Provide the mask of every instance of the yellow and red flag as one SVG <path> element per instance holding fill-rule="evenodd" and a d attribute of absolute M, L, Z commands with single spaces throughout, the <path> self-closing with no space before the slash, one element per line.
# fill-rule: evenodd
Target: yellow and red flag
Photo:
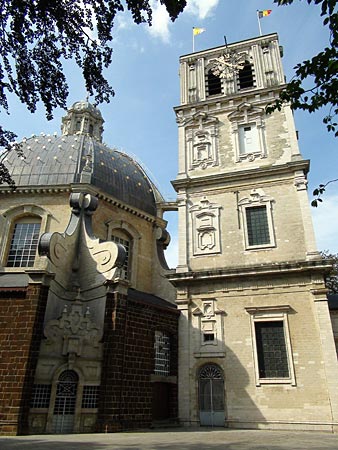
<path fill-rule="evenodd" d="M 268 16 L 271 14 L 272 10 L 261 10 L 259 11 L 258 12 L 258 17 L 260 18 Z"/>

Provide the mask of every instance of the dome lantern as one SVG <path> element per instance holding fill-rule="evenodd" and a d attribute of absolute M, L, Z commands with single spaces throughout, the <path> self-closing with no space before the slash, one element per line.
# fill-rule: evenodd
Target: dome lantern
<path fill-rule="evenodd" d="M 67 114 L 62 119 L 62 125 L 61 127 L 62 135 L 85 135 L 93 137 L 96 141 L 102 142 L 103 126 L 104 121 L 98 108 L 97 108 L 86 100 L 76 102 L 67 110 Z"/>

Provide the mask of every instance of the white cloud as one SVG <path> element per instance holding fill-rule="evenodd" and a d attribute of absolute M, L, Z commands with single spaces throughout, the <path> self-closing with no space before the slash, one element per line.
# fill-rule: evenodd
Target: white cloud
<path fill-rule="evenodd" d="M 153 12 L 152 26 L 147 30 L 153 37 L 160 38 L 163 42 L 168 43 L 170 39 L 170 32 L 169 25 L 171 21 L 167 12 L 165 6 L 154 0 L 152 0 L 151 4 Z M 197 17 L 200 21 L 211 15 L 214 10 L 217 6 L 220 0 L 188 0 L 187 5 L 183 13 L 184 14 L 189 14 Z"/>
<path fill-rule="evenodd" d="M 169 26 L 170 19 L 165 7 L 159 3 L 152 1 L 151 4 L 153 10 L 152 23 L 151 27 L 147 28 L 149 33 L 154 37 L 159 38 L 165 43 L 169 42 L 170 35 Z"/>
<path fill-rule="evenodd" d="M 322 204 L 321 202 L 317 208 L 312 208 L 312 213 L 318 249 L 321 250 L 327 250 L 332 253 L 338 253 L 338 230 L 337 226 L 338 222 L 338 194 L 331 195 L 324 194 Z"/>
<path fill-rule="evenodd" d="M 204 19 L 210 15 L 217 6 L 219 2 L 219 0 L 188 0 L 187 5 L 185 11 L 186 12 L 196 16 L 200 19 Z"/>

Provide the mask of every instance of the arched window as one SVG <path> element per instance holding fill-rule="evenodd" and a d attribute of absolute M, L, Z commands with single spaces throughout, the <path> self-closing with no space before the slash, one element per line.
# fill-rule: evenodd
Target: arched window
<path fill-rule="evenodd" d="M 72 370 L 65 370 L 60 374 L 56 388 L 56 393 L 53 416 L 53 433 L 69 433 L 73 432 L 75 411 L 76 406 L 77 390 L 79 378 L 76 372 Z"/>
<path fill-rule="evenodd" d="M 6 267 L 32 267 L 34 264 L 40 231 L 41 219 L 37 217 L 23 217 L 15 221 L 11 238 L 7 259 Z"/>
<path fill-rule="evenodd" d="M 254 80 L 252 64 L 248 61 L 245 61 L 245 63 L 243 69 L 239 70 L 238 75 L 239 85 L 239 89 L 243 89 L 253 87 L 254 85 Z"/>
<path fill-rule="evenodd" d="M 220 77 L 217 76 L 213 74 L 212 70 L 210 69 L 207 74 L 207 92 L 209 96 L 214 95 L 221 94 L 222 92 L 222 83 Z"/>
<path fill-rule="evenodd" d="M 132 255 L 131 254 L 132 240 L 128 234 L 123 231 L 118 229 L 114 229 L 112 234 L 111 236 L 111 240 L 116 243 L 119 244 L 123 245 L 126 251 L 126 257 L 123 265 L 121 269 L 121 278 L 124 279 L 130 279 L 131 263 L 131 259 Z"/>

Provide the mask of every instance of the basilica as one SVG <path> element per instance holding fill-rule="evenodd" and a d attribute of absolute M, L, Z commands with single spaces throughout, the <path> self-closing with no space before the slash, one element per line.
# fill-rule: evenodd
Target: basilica
<path fill-rule="evenodd" d="M 98 108 L 87 101 L 73 103 L 62 120 L 60 136 L 43 134 L 22 140 L 23 159 L 9 154 L 6 163 L 18 188 L 14 191 L 5 185 L 0 186 L 0 434 L 91 433 L 163 426 L 193 426 L 338 431 L 338 312 L 333 301 L 329 304 L 324 280 L 332 265 L 317 252 L 307 192 L 308 161 L 300 154 L 292 111 L 288 105 L 268 115 L 265 107 L 278 97 L 285 84 L 278 35 L 271 34 L 182 56 L 180 60 L 180 105 L 175 107 L 178 129 L 178 172 L 173 184 L 177 194 L 176 202 L 167 202 L 144 170 L 130 155 L 102 143 L 104 120 Z M 173 209 L 179 214 L 179 260 L 176 269 L 168 269 L 164 252 L 171 240 L 162 214 Z"/>

